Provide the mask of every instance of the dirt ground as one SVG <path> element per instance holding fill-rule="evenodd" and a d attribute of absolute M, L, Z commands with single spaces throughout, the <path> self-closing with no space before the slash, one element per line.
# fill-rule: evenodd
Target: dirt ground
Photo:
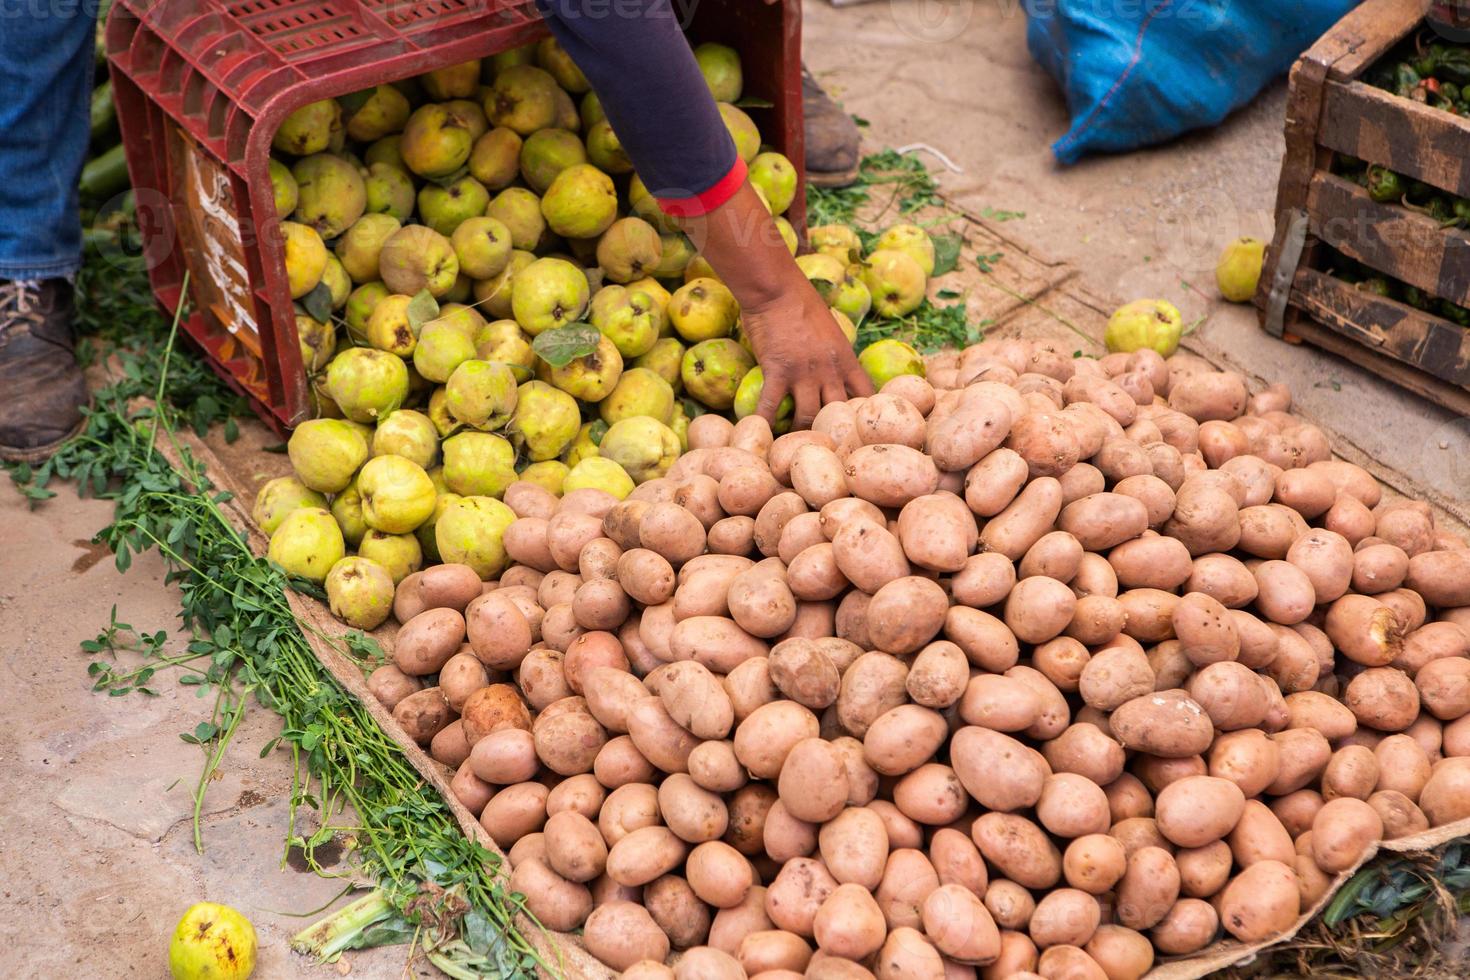
<path fill-rule="evenodd" d="M 292 769 L 284 752 L 257 757 L 279 728 L 275 716 L 258 708 L 249 714 L 201 804 L 202 855 L 194 850 L 193 793 L 202 761 L 200 749 L 178 738 L 208 716 L 208 701 L 162 677 L 157 698 L 93 695 L 81 643 L 105 627 L 110 611 L 142 630 L 176 630 L 177 601 L 153 555 L 121 577 L 106 552 L 88 541 L 109 518 L 107 504 L 77 499 L 69 490 L 34 511 L 0 480 L 0 664 L 13 687 L 0 737 L 0 821 L 11 843 L 0 853 L 0 966 L 6 976 L 164 977 L 168 936 L 184 907 L 203 899 L 230 903 L 250 916 L 261 934 L 260 977 L 398 977 L 429 972 L 405 966 L 402 948 L 348 953 L 345 966 L 321 967 L 288 953 L 286 940 L 343 889 L 343 881 L 319 877 L 289 860 L 284 845 Z M 1374 459 L 1463 501 L 1470 457 L 1470 427 L 1332 358 L 1271 340 L 1257 329 L 1252 311 L 1216 302 L 1210 273 L 1218 247 L 1237 233 L 1267 234 L 1280 156 L 1284 85 L 1276 85 L 1217 130 L 1161 148 L 1060 170 L 1047 147 L 1066 128 L 1066 113 L 1056 88 L 1025 52 L 1024 19 L 1014 3 L 886 0 L 840 10 L 808 0 L 807 63 L 851 111 L 869 120 L 870 148 L 924 143 L 944 153 L 962 172 L 950 173 L 932 156 L 945 191 L 963 206 L 1025 212 L 1005 232 L 1078 266 L 1094 292 L 1121 299 L 1154 294 L 1177 302 L 1189 318 L 1208 313 L 1196 345 L 1264 379 L 1288 381 L 1306 411 Z"/>

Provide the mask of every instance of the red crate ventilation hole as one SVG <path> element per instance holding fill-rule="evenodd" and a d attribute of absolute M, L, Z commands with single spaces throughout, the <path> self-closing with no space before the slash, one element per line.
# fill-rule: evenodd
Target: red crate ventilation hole
<path fill-rule="evenodd" d="M 115 0 L 104 32 L 117 109 L 153 291 L 167 311 L 178 308 L 185 272 L 189 270 L 194 312 L 181 325 L 223 377 L 249 397 L 261 417 L 280 432 L 312 416 L 312 399 L 302 365 L 268 171 L 272 137 L 285 117 L 301 106 L 503 51 L 536 40 L 547 32 L 529 0 Z M 768 5 L 750 0 L 699 0 L 685 28 L 693 41 L 719 40 L 741 51 L 748 94 L 770 102 L 771 108 L 750 110 L 771 144 L 797 163 L 800 184 L 788 218 L 804 233 L 799 0 Z"/>

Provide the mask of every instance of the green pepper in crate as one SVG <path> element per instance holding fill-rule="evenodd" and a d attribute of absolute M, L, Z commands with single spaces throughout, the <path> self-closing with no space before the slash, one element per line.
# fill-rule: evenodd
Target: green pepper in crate
<path fill-rule="evenodd" d="M 1374 276 L 1363 279 L 1354 288 L 1387 298 L 1394 298 L 1394 291 L 1393 285 L 1385 276 Z"/>
<path fill-rule="evenodd" d="M 1415 286 L 1403 284 L 1403 301 L 1418 309 L 1428 311 L 1433 307 L 1433 297 L 1429 296 L 1425 291 Z"/>
<path fill-rule="evenodd" d="M 1404 195 L 1406 190 L 1404 182 L 1400 175 L 1385 167 L 1373 165 L 1368 168 L 1366 185 L 1369 195 L 1374 201 L 1382 203 L 1399 201 Z"/>
<path fill-rule="evenodd" d="M 1393 92 L 1402 97 L 1410 97 L 1413 92 L 1422 80 L 1421 73 L 1408 63 L 1399 63 L 1394 70 Z"/>
<path fill-rule="evenodd" d="M 1442 81 L 1449 81 L 1462 86 L 1470 82 L 1470 49 L 1460 46 L 1451 47 L 1437 44 L 1431 46 L 1430 51 L 1434 54 L 1436 62 L 1433 73 Z"/>
<path fill-rule="evenodd" d="M 1462 326 L 1470 326 L 1470 309 L 1445 299 L 1441 298 L 1435 301 L 1436 312 L 1442 317 Z"/>

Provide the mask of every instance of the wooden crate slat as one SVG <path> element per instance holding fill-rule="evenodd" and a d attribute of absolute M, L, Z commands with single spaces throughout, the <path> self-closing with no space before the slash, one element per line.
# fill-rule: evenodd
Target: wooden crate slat
<path fill-rule="evenodd" d="M 1444 229 L 1433 219 L 1398 205 L 1375 202 L 1362 187 L 1341 177 L 1319 170 L 1312 179 L 1308 199 L 1312 233 L 1334 248 L 1376 270 L 1462 305 L 1470 298 L 1470 233 L 1456 228 Z"/>
<path fill-rule="evenodd" d="M 1371 373 L 1460 415 L 1470 417 L 1470 391 L 1447 383 L 1419 369 L 1390 357 L 1323 326 L 1304 315 L 1287 330 L 1287 338 L 1294 341 L 1304 341 L 1339 356 Z"/>
<path fill-rule="evenodd" d="M 1421 21 L 1424 12 L 1420 5 L 1399 0 L 1368 0 L 1349 12 L 1309 49 L 1304 58 L 1330 65 L 1330 76 L 1339 80 L 1356 78 L 1388 49 L 1408 35 Z"/>
<path fill-rule="evenodd" d="M 1444 381 L 1461 386 L 1470 385 L 1470 331 L 1457 325 L 1405 304 L 1362 290 L 1315 269 L 1300 269 L 1296 276 L 1293 301 L 1325 327 L 1351 338 L 1371 349 L 1412 365 Z"/>
<path fill-rule="evenodd" d="M 1470 196 L 1470 120 L 1359 82 L 1328 81 L 1325 86 L 1321 123 L 1317 138 L 1321 145 L 1417 179 L 1460 196 Z"/>

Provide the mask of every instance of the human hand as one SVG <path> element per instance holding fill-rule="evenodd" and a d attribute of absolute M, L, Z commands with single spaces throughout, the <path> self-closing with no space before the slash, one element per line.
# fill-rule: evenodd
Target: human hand
<path fill-rule="evenodd" d="M 851 346 L 829 309 L 811 285 L 801 278 L 767 306 L 742 311 L 742 327 L 749 336 L 763 372 L 763 388 L 756 411 L 773 424 L 781 401 L 790 393 L 794 400 L 793 429 L 809 428 L 817 412 L 824 404 L 873 394 L 873 384 L 859 364 Z"/>

